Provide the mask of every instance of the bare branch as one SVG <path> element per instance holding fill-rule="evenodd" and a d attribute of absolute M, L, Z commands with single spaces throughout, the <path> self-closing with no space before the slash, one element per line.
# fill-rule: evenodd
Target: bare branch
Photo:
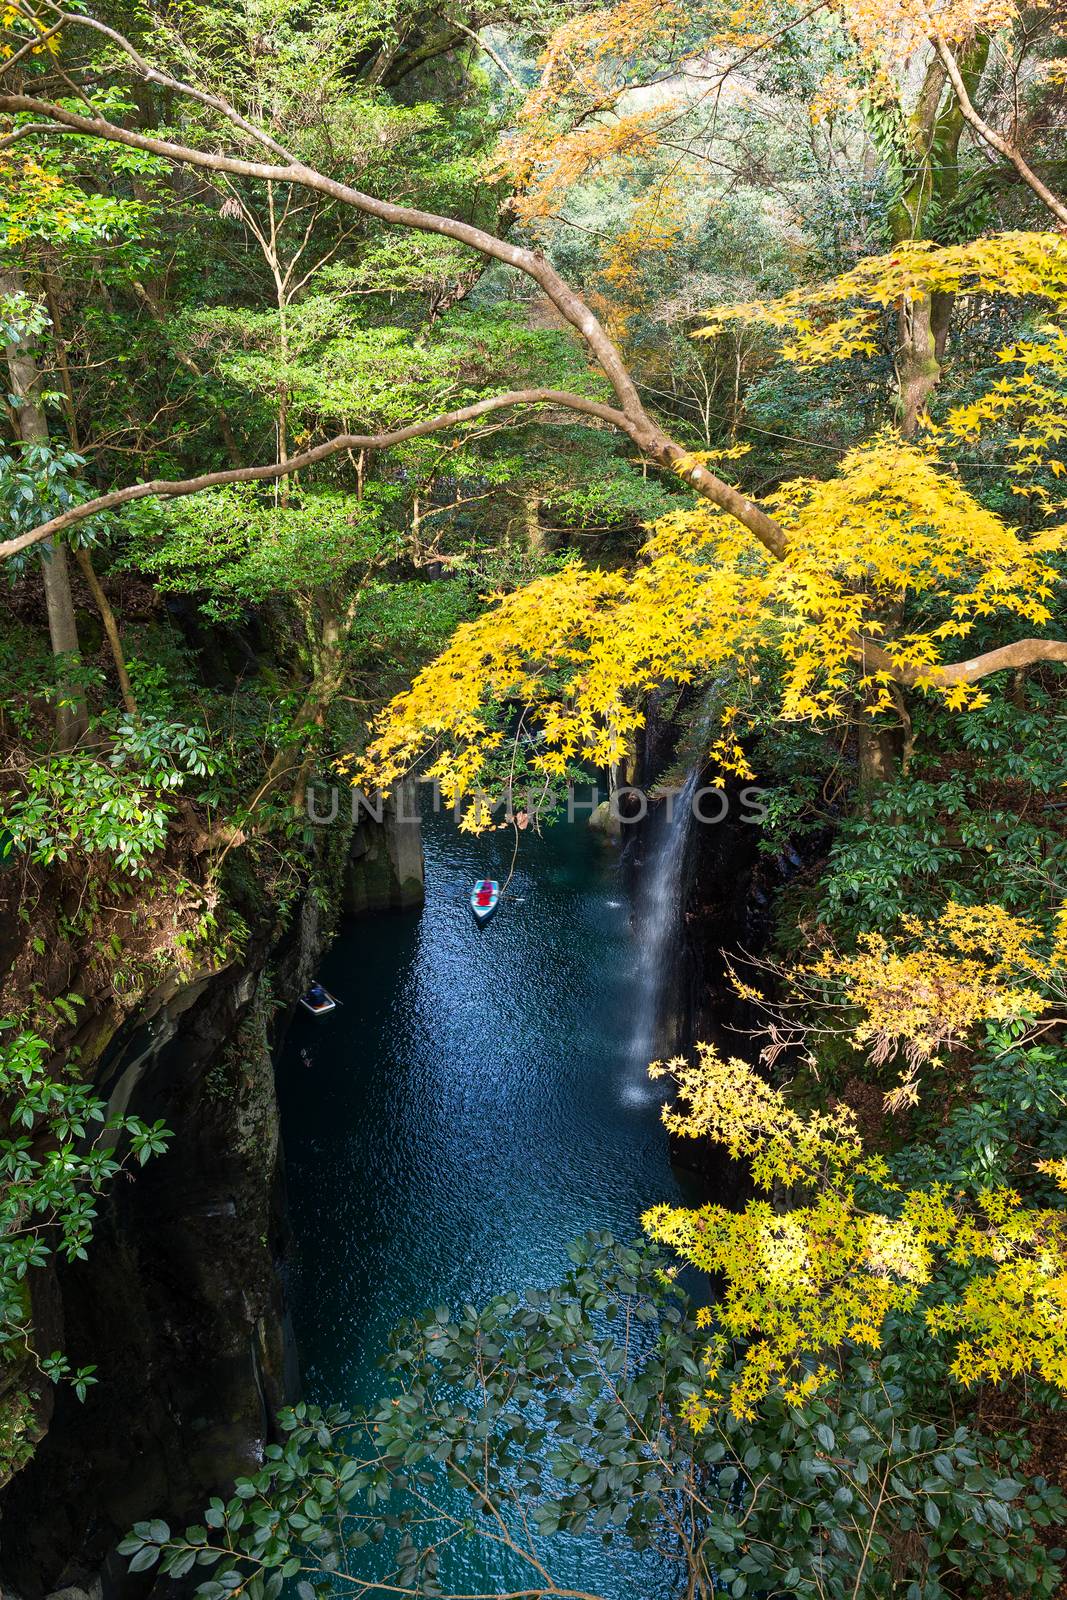
<path fill-rule="evenodd" d="M 478 32 L 457 19 L 454 24 L 460 31 L 473 41 L 476 46 L 484 52 L 502 73 L 513 87 L 521 93 L 523 87 L 507 63 L 489 42 L 481 37 Z"/>
<path fill-rule="evenodd" d="M 7 558 L 93 516 L 143 498 L 155 496 L 174 498 L 233 483 L 275 480 L 315 464 L 343 450 L 387 449 L 406 441 L 443 431 L 502 408 L 526 405 L 554 405 L 602 420 L 630 432 L 631 425 L 625 415 L 613 408 L 568 392 L 545 389 L 529 389 L 493 396 L 460 409 L 384 433 L 369 435 L 341 434 L 283 462 L 218 471 L 183 480 L 154 480 L 121 488 L 85 502 L 20 535 L 0 543 L 0 559 Z"/>
<path fill-rule="evenodd" d="M 114 43 L 126 54 L 145 81 L 183 95 L 217 112 L 265 148 L 286 160 L 294 159 L 291 153 L 263 129 L 245 119 L 232 105 L 221 97 L 187 83 L 155 68 L 145 60 L 125 36 L 98 20 L 84 15 L 61 12 L 55 28 L 85 27 L 106 37 Z M 49 9 L 55 11 L 56 6 L 50 5 Z"/>
<path fill-rule="evenodd" d="M 619 351 L 587 304 L 537 251 L 515 245 L 469 223 L 382 200 L 332 179 L 292 158 L 284 167 L 206 151 L 121 127 L 100 116 L 88 118 L 59 105 L 22 95 L 0 95 L 0 113 L 25 114 L 51 119 L 54 133 L 71 132 L 140 149 L 186 165 L 263 181 L 302 185 L 386 223 L 448 237 L 519 271 L 537 283 L 564 319 L 580 333 L 614 390 L 625 418 L 625 430 L 660 467 L 680 471 L 696 492 L 736 518 L 779 560 L 785 554 L 787 540 L 784 531 L 764 510 L 702 466 L 691 463 L 687 452 L 669 438 L 646 413 L 634 382 Z M 15 129 L 0 146 L 21 137 L 21 129 Z"/>
<path fill-rule="evenodd" d="M 908 687 L 929 683 L 940 688 L 974 683 L 998 671 L 1023 668 L 1043 662 L 1067 664 L 1067 642 L 1034 638 L 1024 639 L 986 652 L 963 662 L 952 664 L 900 664 L 882 648 L 867 638 L 859 638 L 853 648 L 853 653 L 868 673 L 887 672 L 898 683 Z"/>
<path fill-rule="evenodd" d="M 1027 163 L 1017 147 L 992 129 L 976 111 L 953 53 L 941 38 L 937 37 L 933 42 L 955 92 L 963 118 L 984 142 L 1008 160 L 1015 168 L 1021 178 L 1056 218 L 1063 227 L 1067 228 L 1067 206 L 1048 188 Z"/>
<path fill-rule="evenodd" d="M 379 199 L 311 169 L 219 97 L 158 72 L 118 32 L 90 19 L 61 14 L 72 25 L 89 26 L 118 45 L 146 81 L 159 83 L 206 106 L 283 161 L 281 165 L 208 151 L 127 129 L 98 114 L 87 117 L 58 104 L 19 94 L 0 94 L 0 113 L 40 118 L 0 139 L 1 148 L 30 133 L 78 134 L 150 152 L 180 164 L 265 182 L 300 186 L 389 224 L 447 237 L 522 273 L 537 284 L 563 318 L 579 333 L 615 391 L 619 409 L 559 391 L 533 389 L 510 392 L 387 434 L 340 436 L 285 462 L 209 474 L 179 482 L 157 481 L 116 490 L 76 508 L 0 546 L 1 559 L 95 514 L 152 494 L 171 497 L 234 482 L 271 481 L 325 459 L 340 450 L 379 449 L 447 429 L 494 410 L 525 404 L 554 404 L 604 421 L 622 430 L 652 462 L 681 476 L 697 493 L 738 520 L 778 560 L 784 559 L 789 545 L 784 529 L 758 505 L 709 471 L 671 438 L 648 416 L 622 355 L 584 300 L 537 251 L 519 246 L 466 222 Z M 994 672 L 1044 661 L 1067 662 L 1067 642 L 1027 639 L 955 665 L 898 665 L 883 649 L 860 637 L 852 650 L 867 670 L 886 671 L 898 684 L 932 683 L 941 686 L 974 682 Z M 1060 221 L 1067 225 L 1067 209 L 1036 177 L 1017 150 L 985 124 L 974 109 L 951 51 L 937 38 L 935 46 L 958 97 L 962 115 L 987 143 L 1004 155 Z"/>
<path fill-rule="evenodd" d="M 182 164 L 266 182 L 297 184 L 355 208 L 386 223 L 449 237 L 520 271 L 536 281 L 560 313 L 581 334 L 600 363 L 625 410 L 651 427 L 620 353 L 580 296 L 561 278 L 539 252 L 512 244 L 472 224 L 376 198 L 318 172 L 287 154 L 284 166 L 199 149 L 122 127 L 101 116 L 89 118 L 56 103 L 21 95 L 0 95 L 0 112 L 12 115 L 24 113 L 51 120 L 55 132 L 71 132 L 140 149 Z M 22 135 L 17 128 L 3 142 L 10 143 Z"/>

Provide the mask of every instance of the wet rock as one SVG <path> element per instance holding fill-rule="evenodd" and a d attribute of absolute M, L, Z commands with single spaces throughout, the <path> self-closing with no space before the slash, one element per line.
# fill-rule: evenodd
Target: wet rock
<path fill-rule="evenodd" d="M 603 801 L 593 811 L 588 820 L 588 827 L 617 842 L 622 837 L 622 821 L 617 809 L 608 801 Z"/>

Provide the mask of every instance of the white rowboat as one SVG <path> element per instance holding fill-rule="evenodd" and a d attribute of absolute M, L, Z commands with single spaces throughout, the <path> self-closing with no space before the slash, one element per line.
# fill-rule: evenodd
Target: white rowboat
<path fill-rule="evenodd" d="M 338 1002 L 323 986 L 315 984 L 300 999 L 299 1004 L 314 1015 L 319 1016 L 324 1015 L 337 1008 Z"/>

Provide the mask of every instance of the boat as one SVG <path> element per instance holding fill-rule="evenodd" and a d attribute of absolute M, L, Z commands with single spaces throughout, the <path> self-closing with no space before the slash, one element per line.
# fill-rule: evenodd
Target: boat
<path fill-rule="evenodd" d="M 479 880 L 471 890 L 470 903 L 474 917 L 479 924 L 486 922 L 492 915 L 497 907 L 500 897 L 499 884 L 494 880 Z"/>
<path fill-rule="evenodd" d="M 315 983 L 300 997 L 300 1005 L 316 1016 L 324 1015 L 337 1008 L 338 1002 L 321 984 Z"/>

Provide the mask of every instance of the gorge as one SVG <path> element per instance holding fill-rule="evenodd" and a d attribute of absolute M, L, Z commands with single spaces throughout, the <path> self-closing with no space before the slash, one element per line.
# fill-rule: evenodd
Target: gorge
<path fill-rule="evenodd" d="M 1067 429 L 1067 32 L 1058 0 L 512 0 L 4 0 L 0 13 L 0 795 L 0 1600 L 1058 1600 L 1067 1570 L 1067 716 Z"/>
<path fill-rule="evenodd" d="M 513 855 L 513 831 L 472 839 L 412 786 L 380 825 L 364 819 L 353 833 L 339 891 L 347 911 L 314 969 L 341 1003 L 329 1019 L 312 1019 L 283 999 L 303 986 L 325 934 L 310 904 L 260 969 L 218 979 L 132 1024 L 111 1080 L 135 1080 L 123 1097 L 177 1125 L 188 1170 L 167 1157 L 109 1205 L 91 1261 L 60 1272 L 57 1287 L 67 1348 L 98 1365 L 101 1386 L 85 1406 L 61 1405 L 33 1461 L 3 1496 L 0 1541 L 6 1592 L 28 1599 L 129 1591 L 114 1552 L 121 1534 L 140 1517 L 190 1515 L 235 1472 L 255 1466 L 283 1400 L 366 1405 L 382 1386 L 377 1364 L 394 1326 L 433 1303 L 479 1303 L 509 1288 L 552 1284 L 574 1239 L 592 1230 L 630 1239 L 646 1206 L 699 1190 L 671 1171 L 660 1090 L 647 1079 L 647 1043 L 659 1020 L 683 1048 L 673 983 L 694 961 L 685 955 L 685 900 L 695 889 L 691 777 L 666 818 L 663 802 L 613 845 L 588 827 L 584 808 L 523 836 L 502 910 L 487 929 L 476 927 L 466 906 L 468 883 L 483 870 L 505 878 Z M 599 1555 L 595 1540 L 569 1559 L 620 1600 L 634 1582 L 655 1582 L 655 1566 Z M 479 1549 L 464 1577 L 473 1589 L 501 1578 Z M 741 829 L 733 823 L 725 852 L 743 862 Z M 270 1039 L 280 1039 L 275 1105 Z M 425 861 L 425 903 L 403 909 L 416 894 Z M 217 1144 L 193 1129 L 206 1114 Z"/>

